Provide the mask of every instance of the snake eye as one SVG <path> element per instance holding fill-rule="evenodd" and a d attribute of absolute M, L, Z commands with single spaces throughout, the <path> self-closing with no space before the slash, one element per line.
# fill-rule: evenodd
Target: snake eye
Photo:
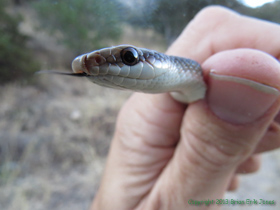
<path fill-rule="evenodd" d="M 132 66 L 138 63 L 139 61 L 139 55 L 136 49 L 132 48 L 133 47 L 129 47 L 124 49 L 121 51 L 121 58 L 123 63 L 127 65 Z"/>

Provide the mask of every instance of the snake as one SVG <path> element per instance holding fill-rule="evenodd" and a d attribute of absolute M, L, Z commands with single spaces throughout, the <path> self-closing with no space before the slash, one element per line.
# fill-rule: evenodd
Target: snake
<path fill-rule="evenodd" d="M 203 77 L 202 69 L 199 63 L 191 59 L 175 56 L 168 55 L 149 49 L 136 47 L 132 45 L 119 45 L 116 46 L 104 48 L 80 55 L 73 60 L 72 65 L 73 73 L 51 72 L 53 73 L 85 77 L 94 83 L 98 85 L 115 89 L 130 90 L 138 92 L 151 93 L 164 93 L 169 92 L 174 99 L 180 102 L 189 104 L 205 97 L 206 87 Z"/>

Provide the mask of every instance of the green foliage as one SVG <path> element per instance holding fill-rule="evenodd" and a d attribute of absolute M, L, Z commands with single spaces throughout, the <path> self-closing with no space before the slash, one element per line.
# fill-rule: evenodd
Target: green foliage
<path fill-rule="evenodd" d="M 62 1 L 52 0 L 40 0 L 35 3 L 34 6 L 37 11 L 41 23 L 43 28 L 48 30 L 48 31 L 71 49 L 75 51 L 77 54 L 101 47 L 105 46 L 107 41 L 118 39 L 121 33 L 121 30 L 119 22 L 118 5 L 114 0 L 66 0 Z"/>
<path fill-rule="evenodd" d="M 275 1 L 274 4 L 268 4 L 256 9 L 253 9 L 245 6 L 236 0 L 229 0 L 225 1 L 217 0 L 171 0 L 143 0 L 142 5 L 135 10 L 135 9 L 129 12 L 126 21 L 134 26 L 138 26 L 146 28 L 149 27 L 154 29 L 165 37 L 167 43 L 169 44 L 174 41 L 193 17 L 202 9 L 207 6 L 214 5 L 219 5 L 227 7 L 232 9 L 242 14 L 253 16 L 259 18 L 268 20 L 276 22 L 280 22 L 279 17 L 280 13 L 279 0 Z"/>
<path fill-rule="evenodd" d="M 20 16 L 14 17 L 7 13 L 5 9 L 6 5 L 6 0 L 0 0 L 0 61 L 0 83 L 3 84 L 7 82 L 19 79 L 23 79 L 27 78 L 40 68 L 37 63 L 33 59 L 31 53 L 26 44 L 28 40 L 28 37 L 20 33 L 18 26 L 21 20 Z"/>
<path fill-rule="evenodd" d="M 191 19 L 203 8 L 210 5 L 221 5 L 238 10 L 239 7 L 245 7 L 236 0 L 219 1 L 221 0 L 195 0 L 197 1 L 189 0 L 158 0 L 150 1 L 148 0 L 144 7 L 148 8 L 152 8 L 149 14 L 143 15 L 142 20 L 146 21 L 146 24 L 160 33 L 163 34 L 168 44 L 174 41 Z M 150 6 L 146 6 L 147 4 Z"/>
<path fill-rule="evenodd" d="M 264 5 L 261 7 L 255 9 L 253 14 L 251 15 L 265 20 L 266 20 L 278 23 L 280 23 L 280 0 L 276 0 L 276 1 L 272 3 L 268 3 Z"/>

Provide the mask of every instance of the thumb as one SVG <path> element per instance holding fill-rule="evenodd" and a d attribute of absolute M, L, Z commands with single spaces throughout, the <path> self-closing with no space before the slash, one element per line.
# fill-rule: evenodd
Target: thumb
<path fill-rule="evenodd" d="M 184 118 L 181 130 L 181 139 L 176 149 L 175 154 L 154 188 L 151 194 L 151 201 L 158 200 L 174 204 L 174 206 L 182 206 L 185 208 L 191 204 L 190 200 L 215 199 L 222 198 L 223 194 L 226 190 L 234 172 L 239 164 L 245 160 L 253 151 L 257 144 L 265 133 L 277 112 L 280 104 L 278 86 L 280 82 L 280 65 L 276 60 L 267 54 L 256 50 L 242 49 L 225 51 L 212 56 L 202 65 L 205 72 L 208 91 L 206 100 L 189 105 Z M 163 193 L 163 188 L 165 192 L 176 192 L 176 198 L 169 194 Z M 175 185 L 175 181 L 180 184 Z M 211 68 L 215 70 L 210 72 Z"/>

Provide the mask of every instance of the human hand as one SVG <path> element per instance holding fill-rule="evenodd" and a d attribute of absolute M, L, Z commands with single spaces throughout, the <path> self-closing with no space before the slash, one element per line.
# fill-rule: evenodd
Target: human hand
<path fill-rule="evenodd" d="M 280 126 L 277 120 L 273 121 L 280 107 L 279 93 L 280 75 L 280 64 L 276 59 L 280 60 L 280 26 L 278 25 L 239 15 L 229 10 L 219 7 L 210 7 L 201 11 L 183 32 L 166 53 L 170 54 L 190 58 L 202 63 L 205 78 L 208 88 L 206 99 L 190 104 L 186 110 L 186 105 L 177 102 L 168 94 L 161 94 L 153 95 L 137 93 L 133 94 L 123 107 L 119 115 L 115 132 L 108 158 L 101 185 L 93 203 L 92 209 L 179 209 L 193 208 L 188 200 L 214 200 L 222 198 L 227 189 L 233 189 L 237 187 L 237 173 L 248 173 L 256 171 L 260 165 L 256 154 L 280 147 Z M 220 208 L 216 205 L 210 205 L 210 209 Z M 232 76 L 237 77 L 234 82 Z"/>

